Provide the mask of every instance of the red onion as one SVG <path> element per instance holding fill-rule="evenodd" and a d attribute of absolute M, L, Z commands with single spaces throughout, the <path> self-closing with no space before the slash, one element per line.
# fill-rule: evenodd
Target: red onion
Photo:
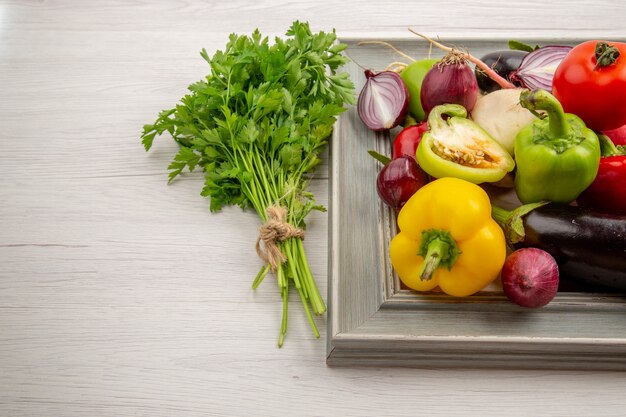
<path fill-rule="evenodd" d="M 525 56 L 518 69 L 511 73 L 510 79 L 521 83 L 525 87 L 532 90 L 543 89 L 551 92 L 553 76 L 559 64 L 572 48 L 571 46 L 555 45 L 549 45 L 537 49 Z"/>
<path fill-rule="evenodd" d="M 376 185 L 378 194 L 383 202 L 395 210 L 399 210 L 414 193 L 429 181 L 428 175 L 421 169 L 413 157 L 405 155 L 401 156 L 388 162 L 378 174 Z"/>
<path fill-rule="evenodd" d="M 558 266 L 554 258 L 546 251 L 536 248 L 523 248 L 515 251 L 506 259 L 501 272 L 503 290 L 506 296 L 513 302 L 524 307 L 533 308 L 545 306 L 556 296 L 559 282 L 559 273 Z"/>
<path fill-rule="evenodd" d="M 499 74 L 492 68 L 484 62 L 467 52 L 462 52 L 450 47 L 444 45 L 424 35 L 417 32 L 409 27 L 409 31 L 426 40 L 433 45 L 447 52 L 455 52 L 463 56 L 467 60 L 473 63 L 490 78 L 498 84 L 502 89 L 514 89 L 518 87 L 510 82 Z"/>
<path fill-rule="evenodd" d="M 365 75 L 367 79 L 360 93 L 357 104 L 358 114 L 365 125 L 370 129 L 377 131 L 390 129 L 398 125 L 404 118 L 408 110 L 409 96 L 407 88 L 401 77 L 396 73 L 392 71 L 383 71 L 376 74 L 369 70 L 365 70 Z"/>
<path fill-rule="evenodd" d="M 451 51 L 438 63 L 429 70 L 423 81 L 421 89 L 421 102 L 425 113 L 427 114 L 436 106 L 442 104 L 459 104 L 466 108 L 469 113 L 472 110 L 476 102 L 478 94 L 478 85 L 474 72 L 468 65 L 464 55 L 456 51 Z"/>

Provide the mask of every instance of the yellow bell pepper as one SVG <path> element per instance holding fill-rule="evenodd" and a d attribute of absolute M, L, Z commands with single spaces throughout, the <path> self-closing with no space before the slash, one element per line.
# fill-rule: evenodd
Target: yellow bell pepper
<path fill-rule="evenodd" d="M 438 286 L 445 293 L 453 296 L 462 297 L 474 294 L 496 279 L 501 271 L 506 255 L 506 244 L 503 231 L 491 217 L 491 204 L 487 193 L 477 185 L 464 180 L 450 177 L 445 177 L 436 180 L 419 189 L 407 202 L 400 211 L 398 217 L 399 232 L 390 243 L 390 256 L 391 262 L 399 277 L 406 286 L 419 291 L 429 291 Z"/>

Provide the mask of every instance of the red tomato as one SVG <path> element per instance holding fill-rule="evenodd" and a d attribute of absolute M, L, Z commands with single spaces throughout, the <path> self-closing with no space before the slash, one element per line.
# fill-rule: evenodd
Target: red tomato
<path fill-rule="evenodd" d="M 592 40 L 580 44 L 573 48 L 558 66 L 553 78 L 552 93 L 561 103 L 565 111 L 579 116 L 589 128 L 599 131 L 614 129 L 626 124 L 626 43 L 610 42 Z M 600 42 L 605 42 L 619 50 L 619 55 L 613 62 L 603 66 L 597 59 L 596 54 L 596 45 Z"/>
<path fill-rule="evenodd" d="M 416 125 L 412 125 L 405 128 L 396 136 L 393 147 L 392 158 L 395 159 L 403 155 L 406 155 L 416 159 L 416 151 L 422 136 L 428 129 L 427 122 L 423 122 Z"/>

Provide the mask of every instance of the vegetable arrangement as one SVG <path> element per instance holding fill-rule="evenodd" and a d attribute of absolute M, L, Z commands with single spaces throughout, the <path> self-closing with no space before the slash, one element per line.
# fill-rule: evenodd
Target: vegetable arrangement
<path fill-rule="evenodd" d="M 341 53 L 346 44 L 336 43 L 336 33 L 312 33 L 308 24 L 295 21 L 287 32 L 285 38 L 276 38 L 272 45 L 257 30 L 250 36 L 232 34 L 224 51 L 217 51 L 211 58 L 204 49 L 201 54 L 210 66 L 212 72 L 206 78 L 189 86 L 189 91 L 174 108 L 161 112 L 154 123 L 144 126 L 142 141 L 147 151 L 151 148 L 155 136 L 168 132 L 181 148 L 169 167 L 171 181 L 188 168 L 190 172 L 199 167 L 205 174 L 205 183 L 201 196 L 210 197 L 210 211 L 217 211 L 227 204 L 255 209 L 263 223 L 257 243 L 257 251 L 264 263 L 253 283 L 253 289 L 258 286 L 271 269 L 275 273 L 283 302 L 283 313 L 278 345 L 282 345 L 286 334 L 289 288 L 296 288 L 315 336 L 320 337 L 312 315 L 324 314 L 326 307 L 310 271 L 303 245 L 305 219 L 312 210 L 324 210 L 307 190 L 308 178 L 320 161 L 319 155 L 326 145 L 334 123 L 346 104 L 354 104 L 353 84 L 346 74 L 337 71 L 347 60 Z"/>
<path fill-rule="evenodd" d="M 397 212 L 399 232 L 390 244 L 390 261 L 405 285 L 419 291 L 440 290 L 456 298 L 472 295 L 500 277 L 508 299 L 523 307 L 542 307 L 555 297 L 562 271 L 569 279 L 626 291 L 626 100 L 626 44 L 591 40 L 575 47 L 556 45 L 530 47 L 513 41 L 507 51 L 494 51 L 481 59 L 425 38 L 446 52 L 444 57 L 413 60 L 410 64 L 378 72 L 365 70 L 366 82 L 356 101 L 352 81 L 338 69 L 349 60 L 341 54 L 347 45 L 336 42 L 336 33 L 312 33 L 308 24 L 295 21 L 282 39 L 277 37 L 272 44 L 257 31 L 248 36 L 232 34 L 224 50 L 209 56 L 205 49 L 200 53 L 212 69 L 206 78 L 189 86 L 189 91 L 174 108 L 160 112 L 155 122 L 144 126 L 141 143 L 149 151 L 156 136 L 167 132 L 180 147 L 170 166 L 170 183 L 185 170 L 202 169 L 206 180 L 201 195 L 210 198 L 211 212 L 231 204 L 254 209 L 263 223 L 255 246 L 263 264 L 251 287 L 257 288 L 271 270 L 276 276 L 284 307 L 277 345 L 282 346 L 287 328 L 289 290 L 295 286 L 315 337 L 320 337 L 313 317 L 327 310 L 310 270 L 304 249 L 305 219 L 312 210 L 324 210 L 307 189 L 309 177 L 319 163 L 336 119 L 348 105 L 356 104 L 361 121 L 374 132 L 402 128 L 395 138 L 391 157 L 372 153 L 383 165 L 375 182 L 381 200 Z M 492 203 L 482 184 L 512 187 L 523 205 L 509 212 Z"/>
<path fill-rule="evenodd" d="M 561 280 L 571 280 L 589 291 L 626 289 L 626 100 L 626 44 L 593 40 L 573 47 L 564 45 L 530 46 L 511 41 L 508 50 L 493 51 L 480 59 L 417 34 L 447 53 L 442 58 L 415 61 L 397 70 L 407 89 L 394 85 L 395 90 L 408 92 L 408 96 L 386 97 L 385 101 L 408 105 L 410 118 L 398 111 L 389 116 L 395 122 L 387 128 L 403 127 L 395 137 L 391 162 L 412 156 L 428 177 L 427 182 L 380 181 L 388 166 L 383 167 L 376 182 L 379 195 L 402 195 L 402 202 L 382 200 L 397 212 L 398 232 L 390 244 L 390 261 L 404 285 L 418 291 L 438 290 L 455 297 L 471 296 L 500 277 L 505 295 L 514 303 L 527 308 L 545 307 L 556 295 Z M 483 185 L 511 187 L 521 205 L 510 212 L 492 203 Z M 397 163 L 405 168 L 396 170 L 396 178 L 411 177 L 415 167 Z M 374 119 L 383 106 L 372 104 L 366 118 Z M 370 87 L 366 84 L 360 94 L 368 96 Z"/>

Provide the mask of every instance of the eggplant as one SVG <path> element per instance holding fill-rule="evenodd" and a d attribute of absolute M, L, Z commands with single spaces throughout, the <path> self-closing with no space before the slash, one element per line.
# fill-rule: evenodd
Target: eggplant
<path fill-rule="evenodd" d="M 510 74 L 519 68 L 523 59 L 528 53 L 528 52 L 516 50 L 503 50 L 486 54 L 486 55 L 479 59 L 492 68 L 497 73 L 514 84 L 521 87 L 520 81 L 512 81 L 510 78 Z M 479 89 L 485 93 L 488 93 L 502 88 L 479 68 L 475 67 L 475 75 L 478 83 Z"/>
<path fill-rule="evenodd" d="M 507 238 L 514 248 L 533 247 L 543 249 L 554 257 L 559 267 L 561 281 L 573 280 L 572 284 L 582 285 L 593 290 L 600 289 L 626 291 L 626 216 L 599 212 L 575 206 L 551 203 L 531 209 L 526 214 L 518 209 L 511 212 L 495 207 L 493 211 L 494 217 L 503 227 Z M 515 238 L 513 230 L 521 221 L 523 225 L 523 233 Z M 506 221 L 502 223 L 506 212 Z"/>

